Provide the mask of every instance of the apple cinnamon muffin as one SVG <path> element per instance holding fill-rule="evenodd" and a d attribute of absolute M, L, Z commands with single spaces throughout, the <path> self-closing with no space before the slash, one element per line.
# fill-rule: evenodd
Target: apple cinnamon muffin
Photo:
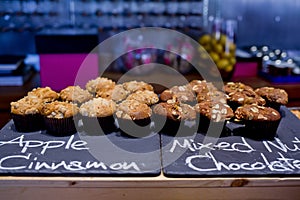
<path fill-rule="evenodd" d="M 93 98 L 93 94 L 92 96 L 87 90 L 85 90 L 78 86 L 69 86 L 64 89 L 60 91 L 59 95 L 61 100 L 63 101 L 76 103 L 76 104 L 80 105 L 85 102 Z"/>
<path fill-rule="evenodd" d="M 16 130 L 20 132 L 29 132 L 41 130 L 45 129 L 43 119 L 41 115 L 41 111 L 43 108 L 44 101 L 38 98 L 25 96 L 21 99 L 15 102 L 10 102 L 11 108 L 11 114 Z"/>
<path fill-rule="evenodd" d="M 56 136 L 66 136 L 71 135 L 77 132 L 77 130 L 75 124 L 77 120 L 76 119 L 79 109 L 76 104 L 65 102 L 55 101 L 48 103 L 44 104 L 41 114 L 43 115 L 46 129 L 49 134 Z"/>
<path fill-rule="evenodd" d="M 94 98 L 84 103 L 80 106 L 79 111 L 82 117 L 83 127 L 87 134 L 96 134 L 100 135 L 103 133 L 109 133 L 115 131 L 116 128 L 113 114 L 115 113 L 116 109 L 116 104 L 114 101 L 98 97 L 99 98 Z"/>

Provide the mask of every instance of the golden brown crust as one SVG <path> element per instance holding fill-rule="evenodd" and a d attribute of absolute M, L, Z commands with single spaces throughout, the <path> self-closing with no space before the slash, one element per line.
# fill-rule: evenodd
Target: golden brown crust
<path fill-rule="evenodd" d="M 97 98 L 95 98 L 81 105 L 79 110 L 80 114 L 84 116 L 95 117 L 104 117 L 111 116 L 115 113 L 116 109 L 116 103 L 111 100 L 106 99 L 99 97 Z"/>
<path fill-rule="evenodd" d="M 39 87 L 32 90 L 33 91 L 28 92 L 28 97 L 33 98 L 37 98 L 41 99 L 45 102 L 49 102 L 57 100 L 59 98 L 59 94 L 54 91 L 49 87 Z"/>
<path fill-rule="evenodd" d="M 125 100 L 129 94 L 129 91 L 125 90 L 125 89 L 122 84 L 117 84 L 114 88 L 112 92 L 112 93 L 111 97 L 113 101 L 118 102 Z"/>
<path fill-rule="evenodd" d="M 239 120 L 243 120 L 262 121 L 275 121 L 280 120 L 281 116 L 279 112 L 276 110 L 272 108 L 268 107 L 260 106 L 253 104 L 251 105 L 245 105 L 237 108 L 237 109 L 235 112 L 235 117 Z"/>
<path fill-rule="evenodd" d="M 40 114 L 41 111 L 43 107 L 43 103 L 44 103 L 41 99 L 34 97 L 29 98 L 28 96 L 25 97 L 15 102 L 12 102 L 10 103 L 11 107 L 11 113 L 21 115 L 36 114 Z"/>
<path fill-rule="evenodd" d="M 107 92 L 108 91 L 113 89 L 115 85 L 115 82 L 110 79 L 103 77 L 98 77 L 95 79 L 89 80 L 86 84 L 86 88 L 91 94 L 95 94 L 99 96 L 97 97 L 102 97 L 102 95 L 104 95 L 103 97 L 108 97 L 106 96 L 105 96 Z M 102 93 L 103 91 L 103 94 Z"/>
<path fill-rule="evenodd" d="M 136 100 L 142 103 L 144 103 L 148 105 L 152 105 L 158 102 L 159 100 L 158 95 L 153 92 L 154 91 L 145 90 L 143 91 L 138 91 L 129 95 L 127 98 L 127 100 Z"/>
<path fill-rule="evenodd" d="M 48 118 L 54 118 L 58 119 L 67 118 L 74 116 L 78 113 L 79 109 L 76 104 L 65 102 L 54 101 L 54 102 L 44 104 L 44 106 L 41 113 L 44 116 Z"/>
<path fill-rule="evenodd" d="M 130 81 L 123 83 L 123 85 L 124 89 L 130 92 L 131 93 L 133 93 L 140 90 L 142 91 L 144 90 L 148 90 L 153 91 L 153 87 L 149 84 L 142 81 Z"/>
<path fill-rule="evenodd" d="M 288 95 L 286 91 L 282 89 L 278 88 L 268 87 L 262 87 L 255 90 L 255 91 L 258 95 L 262 97 L 267 101 L 271 103 L 274 103 L 272 102 L 279 104 L 284 105 L 288 103 Z"/>
<path fill-rule="evenodd" d="M 124 100 L 124 101 L 117 105 L 117 109 L 116 114 L 117 117 L 123 119 L 137 120 L 149 118 L 152 114 L 152 110 L 151 109 L 147 104 L 134 100 Z"/>
<path fill-rule="evenodd" d="M 83 89 L 78 86 L 69 86 L 64 89 L 60 91 L 60 98 L 64 101 L 78 103 L 83 103 L 93 98 L 93 97 L 88 91 Z"/>

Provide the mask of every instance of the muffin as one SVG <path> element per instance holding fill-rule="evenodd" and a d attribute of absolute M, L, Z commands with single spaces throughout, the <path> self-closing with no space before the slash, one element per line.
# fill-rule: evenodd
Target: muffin
<path fill-rule="evenodd" d="M 79 111 L 82 117 L 83 127 L 86 133 L 96 135 L 101 135 L 101 133 L 108 133 L 112 132 L 116 130 L 115 122 L 113 114 L 115 113 L 116 109 L 116 103 L 111 100 L 106 99 L 99 97 L 88 101 L 84 103 L 80 106 Z M 102 130 L 104 132 L 101 132 L 101 128 Z"/>
<path fill-rule="evenodd" d="M 134 100 L 138 101 L 142 103 L 144 103 L 150 106 L 151 105 L 152 105 L 158 102 L 159 100 L 158 95 L 153 92 L 154 91 L 145 90 L 143 91 L 137 91 L 134 93 L 130 94 L 127 98 L 127 100 Z"/>
<path fill-rule="evenodd" d="M 149 84 L 142 81 L 127 81 L 129 82 L 124 82 L 123 85 L 124 89 L 131 93 L 133 93 L 140 90 L 142 91 L 144 90 L 148 90 L 153 91 L 153 89 L 152 85 Z"/>
<path fill-rule="evenodd" d="M 238 108 L 237 109 L 234 114 L 236 119 L 240 121 L 241 123 L 245 124 L 245 131 L 243 132 L 244 136 L 259 140 L 264 139 L 272 139 L 276 136 L 276 132 L 280 122 L 281 118 L 281 117 L 280 113 L 276 110 L 272 108 L 268 107 L 260 106 L 253 104 L 251 105 L 245 105 Z"/>
<path fill-rule="evenodd" d="M 61 100 L 63 101 L 76 103 L 76 104 L 80 105 L 85 102 L 93 98 L 93 94 L 92 96 L 88 91 L 83 89 L 78 86 L 69 86 L 64 89 L 60 91 L 59 95 Z"/>
<path fill-rule="evenodd" d="M 226 135 L 226 131 L 225 129 L 227 121 L 229 121 L 234 115 L 233 110 L 226 104 L 219 102 L 205 101 L 195 105 L 195 109 L 198 114 L 199 112 L 200 118 L 200 120 L 198 128 L 198 132 L 200 132 L 206 134 L 211 124 L 211 127 L 215 127 L 222 126 L 221 136 L 222 136 Z"/>
<path fill-rule="evenodd" d="M 127 97 L 130 93 L 129 91 L 125 90 L 125 87 L 124 89 L 123 84 L 117 84 L 114 88 L 112 92 L 112 94 L 111 99 L 116 102 L 120 102 L 126 99 Z"/>
<path fill-rule="evenodd" d="M 166 102 L 162 102 L 157 104 L 153 106 L 154 119 L 155 125 L 155 130 L 160 132 L 164 134 L 171 135 L 181 136 L 194 134 L 196 131 L 196 126 L 197 120 L 196 113 L 193 107 L 187 104 L 181 103 L 173 99 L 174 100 L 169 100 Z"/>
<path fill-rule="evenodd" d="M 112 92 L 115 86 L 115 82 L 110 79 L 103 77 L 98 77 L 95 79 L 93 79 L 87 82 L 86 84 L 86 88 L 89 92 L 97 97 L 108 98 L 106 99 L 111 99 Z"/>
<path fill-rule="evenodd" d="M 195 101 L 196 99 L 195 93 L 194 93 L 188 85 L 183 85 L 185 86 L 174 86 L 171 88 L 163 91 L 160 95 L 160 100 L 165 102 L 174 98 L 172 97 L 176 97 L 179 102 L 186 103 L 191 103 Z"/>
<path fill-rule="evenodd" d="M 56 136 L 66 136 L 71 135 L 77 132 L 75 124 L 77 120 L 76 119 L 79 109 L 76 104 L 65 102 L 54 101 L 54 102 L 44 104 L 41 114 L 43 115 L 46 129 L 49 134 Z"/>
<path fill-rule="evenodd" d="M 216 90 L 212 91 L 206 92 L 203 91 L 202 93 L 198 93 L 197 96 L 197 102 L 199 103 L 208 101 L 213 102 L 217 102 L 225 104 L 227 103 L 227 95 L 220 91 Z"/>
<path fill-rule="evenodd" d="M 226 94 L 229 94 L 235 92 L 250 91 L 254 91 L 252 87 L 247 85 L 240 82 L 229 82 L 224 85 L 223 89 Z"/>
<path fill-rule="evenodd" d="M 229 106 L 234 110 L 236 110 L 236 108 L 243 105 L 252 104 L 256 104 L 260 106 L 261 106 L 265 105 L 266 101 L 261 97 L 254 92 L 255 91 L 247 90 L 243 90 L 245 91 L 240 91 L 232 92 L 226 97 L 228 97 L 227 100 Z"/>
<path fill-rule="evenodd" d="M 262 87 L 255 90 L 255 92 L 260 96 L 265 99 L 266 103 L 266 106 L 271 107 L 277 110 L 279 110 L 281 105 L 286 105 L 288 102 L 288 95 L 286 91 L 282 89 L 270 87 Z"/>
<path fill-rule="evenodd" d="M 192 90 L 192 91 L 196 93 L 196 95 L 201 94 L 207 93 L 210 92 L 218 91 L 218 89 L 210 82 L 205 81 L 207 80 L 194 80 L 190 82 L 189 81 L 189 86 Z"/>
<path fill-rule="evenodd" d="M 34 88 L 32 91 L 28 92 L 27 96 L 30 98 L 38 98 L 45 102 L 51 102 L 57 100 L 59 98 L 59 94 L 51 89 L 50 87 L 37 87 L 39 88 Z"/>
<path fill-rule="evenodd" d="M 45 129 L 43 119 L 41 115 L 41 111 L 43 107 L 43 103 L 44 103 L 41 99 L 33 97 L 30 98 L 27 96 L 15 102 L 10 102 L 11 108 L 11 114 L 16 130 L 20 132 L 31 132 L 41 130 Z"/>
<path fill-rule="evenodd" d="M 152 111 L 150 107 L 146 104 L 138 101 L 136 100 L 125 100 L 123 101 L 117 105 L 116 115 L 119 126 L 121 133 L 122 133 L 130 137 L 143 137 L 149 135 L 151 132 L 150 125 L 151 121 Z"/>

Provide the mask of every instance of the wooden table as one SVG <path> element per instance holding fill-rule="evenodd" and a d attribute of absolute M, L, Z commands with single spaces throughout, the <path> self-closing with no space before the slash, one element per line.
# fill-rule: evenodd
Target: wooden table
<path fill-rule="evenodd" d="M 290 178 L 275 177 L 269 178 L 248 178 L 244 177 L 230 178 L 232 177 L 224 178 L 217 177 L 213 178 L 167 178 L 162 175 L 155 177 L 136 178 L 126 177 L 115 178 L 109 177 L 105 178 L 99 177 L 20 177 L 8 176 L 0 177 L 0 193 L 1 199 L 41 199 L 45 200 L 62 199 L 87 199 L 91 200 L 96 199 L 186 199 L 184 200 L 193 199 L 267 199 L 298 199 L 300 194 L 300 177 Z"/>

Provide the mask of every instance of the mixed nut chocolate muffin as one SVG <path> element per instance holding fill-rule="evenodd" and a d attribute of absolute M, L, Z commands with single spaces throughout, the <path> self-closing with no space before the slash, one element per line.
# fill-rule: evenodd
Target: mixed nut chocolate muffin
<path fill-rule="evenodd" d="M 262 87 L 255 90 L 255 92 L 260 96 L 265 99 L 266 103 L 266 106 L 271 107 L 277 110 L 279 110 L 281 105 L 286 105 L 288 102 L 288 95 L 286 91 L 282 89 L 270 87 Z"/>
<path fill-rule="evenodd" d="M 174 98 L 173 100 L 169 100 L 166 102 L 161 102 L 153 106 L 154 120 L 156 125 L 155 130 L 161 132 L 165 134 L 174 135 L 176 134 L 177 136 L 182 135 L 190 135 L 196 132 L 195 128 L 192 128 L 192 126 L 185 126 L 185 124 L 190 124 L 196 126 L 197 118 L 195 109 L 191 106 L 187 104 L 181 103 Z"/>
<path fill-rule="evenodd" d="M 225 128 L 227 121 L 229 121 L 234 115 L 233 110 L 226 104 L 219 102 L 205 101 L 195 105 L 195 108 L 196 112 L 200 114 L 200 121 L 199 125 L 198 132 L 204 133 L 208 133 L 207 132 L 210 125 L 212 126 L 216 125 L 217 126 L 222 126 L 222 131 L 223 135 L 225 133 L 223 130 Z"/>
<path fill-rule="evenodd" d="M 245 105 L 238 108 L 235 112 L 235 118 L 245 124 L 246 135 L 249 137 L 256 139 L 271 139 L 275 137 L 277 129 L 281 119 L 281 116 L 279 112 L 273 108 L 255 105 L 256 104 L 253 104 L 249 105 Z"/>
<path fill-rule="evenodd" d="M 243 105 L 250 104 L 255 104 L 263 106 L 266 103 L 264 99 L 256 93 L 255 92 L 252 87 L 249 86 L 239 82 L 236 83 L 232 82 L 227 82 L 229 83 L 225 84 L 223 88 L 225 92 L 228 96 L 227 97 L 227 102 L 230 107 L 234 110 L 238 107 Z"/>
<path fill-rule="evenodd" d="M 179 102 L 186 103 L 190 103 L 195 101 L 196 97 L 195 93 L 190 89 L 192 88 L 188 86 L 190 85 L 186 85 L 182 86 L 174 86 L 171 88 L 163 91 L 160 95 L 160 100 L 165 102 L 169 100 L 171 100 L 175 97 Z"/>

